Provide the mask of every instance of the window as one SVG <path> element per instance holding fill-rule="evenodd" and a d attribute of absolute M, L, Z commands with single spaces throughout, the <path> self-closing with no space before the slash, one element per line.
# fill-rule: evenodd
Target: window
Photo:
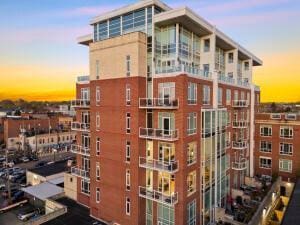
<path fill-rule="evenodd" d="M 90 183 L 86 181 L 83 179 L 81 181 L 81 192 L 86 194 L 90 194 Z"/>
<path fill-rule="evenodd" d="M 120 26 L 121 28 L 120 23 L 120 17 L 116 17 L 109 20 L 109 37 L 115 37 L 120 35 L 121 33 Z"/>
<path fill-rule="evenodd" d="M 210 50 L 210 39 L 205 39 L 204 42 L 204 52 L 209 52 Z"/>
<path fill-rule="evenodd" d="M 196 171 L 193 171 L 189 173 L 187 177 L 187 189 L 188 195 L 189 195 L 193 194 L 196 190 Z"/>
<path fill-rule="evenodd" d="M 280 127 L 280 137 L 283 138 L 292 138 L 293 136 L 293 128 L 291 127 Z"/>
<path fill-rule="evenodd" d="M 126 197 L 126 215 L 130 215 L 130 198 Z"/>
<path fill-rule="evenodd" d="M 263 152 L 272 152 L 272 143 L 267 141 L 260 141 L 260 151 Z"/>
<path fill-rule="evenodd" d="M 203 68 L 204 76 L 208 77 L 209 73 L 209 64 L 203 64 Z"/>
<path fill-rule="evenodd" d="M 197 113 L 189 113 L 187 119 L 187 134 L 189 135 L 196 134 L 197 132 Z"/>
<path fill-rule="evenodd" d="M 197 142 L 190 142 L 192 143 L 188 143 L 187 150 L 187 164 L 189 165 L 195 162 L 196 162 L 197 158 Z"/>
<path fill-rule="evenodd" d="M 131 121 L 130 113 L 126 113 L 126 133 L 129 134 L 130 134 L 130 119 Z"/>
<path fill-rule="evenodd" d="M 100 116 L 99 112 L 97 112 L 96 117 L 96 130 L 99 130 L 100 128 Z"/>
<path fill-rule="evenodd" d="M 127 55 L 126 58 L 126 76 L 130 76 L 131 74 L 131 59 L 130 55 Z"/>
<path fill-rule="evenodd" d="M 271 158 L 261 157 L 260 158 L 260 165 L 259 163 L 260 168 L 264 168 L 268 169 L 271 168 L 272 164 L 272 160 Z"/>
<path fill-rule="evenodd" d="M 126 84 L 126 105 L 130 105 L 131 95 L 130 85 L 128 84 Z"/>
<path fill-rule="evenodd" d="M 223 89 L 219 87 L 218 90 L 218 105 L 222 105 L 223 90 Z"/>
<path fill-rule="evenodd" d="M 264 137 L 272 136 L 272 127 L 270 126 L 264 126 L 264 125 L 260 127 L 260 135 Z"/>
<path fill-rule="evenodd" d="M 230 89 L 226 89 L 226 105 L 231 105 L 231 90 Z"/>
<path fill-rule="evenodd" d="M 232 52 L 228 54 L 228 62 L 229 64 L 233 63 L 234 57 L 234 56 Z"/>
<path fill-rule="evenodd" d="M 203 104 L 205 105 L 209 105 L 210 103 L 210 86 L 206 85 L 204 85 L 203 88 Z"/>
<path fill-rule="evenodd" d="M 129 192 L 130 188 L 130 171 L 128 168 L 126 171 L 126 190 L 128 190 Z"/>
<path fill-rule="evenodd" d="M 100 88 L 98 85 L 96 88 L 96 105 L 99 106 L 100 104 Z"/>
<path fill-rule="evenodd" d="M 289 143 L 280 143 L 280 154 L 283 155 L 293 155 L 293 145 Z"/>
<path fill-rule="evenodd" d="M 161 225 L 175 225 L 175 218 L 174 207 L 159 203 L 158 204 L 158 214 L 157 219 L 158 223 L 156 224 Z"/>
<path fill-rule="evenodd" d="M 281 114 L 279 113 L 272 113 L 270 117 L 272 119 L 281 119 Z"/>
<path fill-rule="evenodd" d="M 249 62 L 245 62 L 244 65 L 244 70 L 247 71 L 249 70 Z"/>
<path fill-rule="evenodd" d="M 96 60 L 96 79 L 98 80 L 100 77 L 100 64 L 99 60 Z"/>
<path fill-rule="evenodd" d="M 130 149 L 131 149 L 130 145 L 130 141 L 127 141 L 126 144 L 126 162 L 130 162 Z"/>
<path fill-rule="evenodd" d="M 196 223 L 196 200 L 192 200 L 194 201 L 189 202 L 187 206 L 187 225 L 195 225 Z"/>
<path fill-rule="evenodd" d="M 100 166 L 99 162 L 96 162 L 96 180 L 99 181 L 100 181 Z"/>
<path fill-rule="evenodd" d="M 99 203 L 100 201 L 100 189 L 98 186 L 96 189 L 96 203 Z"/>
<path fill-rule="evenodd" d="M 292 160 L 280 159 L 279 160 L 279 171 L 286 172 L 290 172 L 291 174 L 292 170 Z"/>
<path fill-rule="evenodd" d="M 189 82 L 188 85 L 188 104 L 196 104 L 197 102 L 197 85 L 198 84 Z"/>
<path fill-rule="evenodd" d="M 96 142 L 96 155 L 99 156 L 100 154 L 100 139 L 101 138 L 97 137 Z"/>

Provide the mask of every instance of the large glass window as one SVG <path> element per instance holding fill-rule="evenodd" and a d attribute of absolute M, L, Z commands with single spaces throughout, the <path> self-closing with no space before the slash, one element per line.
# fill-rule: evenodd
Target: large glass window
<path fill-rule="evenodd" d="M 99 40 L 102 40 L 108 38 L 108 30 L 107 21 L 103 21 L 105 22 L 99 23 L 98 27 L 99 25 L 98 32 L 99 32 L 98 34 Z"/>
<path fill-rule="evenodd" d="M 196 223 L 196 200 L 192 200 L 194 201 L 189 202 L 187 206 L 187 225 L 195 225 Z"/>
<path fill-rule="evenodd" d="M 157 218 L 158 222 L 157 224 L 162 225 L 175 225 L 175 218 L 174 211 L 174 207 L 173 207 L 159 203 L 158 204 L 158 209 L 157 207 L 158 213 L 156 214 L 158 214 Z"/>
<path fill-rule="evenodd" d="M 206 85 L 204 85 L 203 88 L 203 104 L 205 105 L 209 105 L 210 103 L 210 86 Z"/>
<path fill-rule="evenodd" d="M 120 17 L 115 17 L 117 18 L 110 19 L 109 22 L 109 36 L 110 38 L 113 37 L 119 36 L 121 34 L 120 25 Z"/>
<path fill-rule="evenodd" d="M 83 179 L 81 181 L 81 192 L 86 194 L 90 194 L 90 183 L 86 181 Z"/>
<path fill-rule="evenodd" d="M 188 195 L 189 195 L 193 194 L 196 190 L 196 171 L 193 171 L 189 173 L 187 177 L 187 191 Z"/>
<path fill-rule="evenodd" d="M 292 172 L 292 160 L 283 159 L 279 159 L 279 171 L 286 172 Z"/>
<path fill-rule="evenodd" d="M 259 167 L 262 168 L 267 168 L 267 169 L 271 168 L 272 164 L 272 159 L 270 158 L 264 157 L 260 157 L 259 160 L 260 160 L 259 163 Z"/>
<path fill-rule="evenodd" d="M 226 105 L 231 105 L 231 90 L 230 89 L 226 89 Z"/>
<path fill-rule="evenodd" d="M 188 85 L 188 104 L 196 104 L 197 102 L 197 85 L 198 84 L 189 82 Z"/>
<path fill-rule="evenodd" d="M 280 143 L 280 154 L 283 155 L 293 155 L 293 145 L 289 143 Z"/>
<path fill-rule="evenodd" d="M 195 162 L 196 162 L 197 158 L 197 142 L 190 142 L 192 143 L 188 143 L 187 150 L 187 164 L 189 165 Z"/>
<path fill-rule="evenodd" d="M 158 86 L 158 93 L 159 99 L 163 99 L 174 100 L 175 98 L 175 82 L 167 82 L 165 83 L 159 83 Z"/>
<path fill-rule="evenodd" d="M 187 134 L 189 135 L 196 134 L 197 132 L 197 113 L 189 113 L 187 119 Z"/>
<path fill-rule="evenodd" d="M 272 152 L 272 143 L 268 141 L 260 141 L 260 151 L 263 152 Z"/>

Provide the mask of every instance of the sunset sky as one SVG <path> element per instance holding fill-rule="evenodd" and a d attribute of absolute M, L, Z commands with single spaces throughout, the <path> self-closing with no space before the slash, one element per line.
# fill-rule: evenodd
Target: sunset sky
<path fill-rule="evenodd" d="M 135 1 L 135 0 L 28 0 L 0 0 L 0 7 L 0 99 L 16 99 L 21 98 L 29 100 L 67 100 L 73 98 L 75 91 L 75 80 L 78 75 L 88 74 L 88 47 L 76 44 L 76 37 L 90 33 L 92 29 L 88 24 L 92 17 Z M 261 86 L 262 101 L 300 101 L 300 0 L 294 0 L 180 0 L 165 0 L 172 7 L 186 5 L 215 25 L 264 61 L 264 66 L 254 69 L 254 80 L 256 84 Z"/>

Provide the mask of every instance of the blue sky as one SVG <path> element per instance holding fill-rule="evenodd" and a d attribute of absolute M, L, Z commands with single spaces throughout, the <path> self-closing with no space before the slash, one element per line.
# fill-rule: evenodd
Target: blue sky
<path fill-rule="evenodd" d="M 135 1 L 128 1 L 113 0 L 107 1 L 97 0 L 0 0 L 0 26 L 1 30 L 0 41 L 0 98 L 18 98 L 17 94 L 25 96 L 29 95 L 40 99 L 47 98 L 47 94 L 53 98 L 70 98 L 74 93 L 74 81 L 76 76 L 82 74 L 88 74 L 88 47 L 76 45 L 76 37 L 86 34 L 92 30 L 88 23 L 92 17 Z M 290 100 L 300 100 L 300 93 L 294 93 L 300 86 L 300 71 L 296 64 L 300 49 L 300 0 L 230 0 L 226 1 L 216 0 L 192 0 L 180 1 L 176 0 L 170 1 L 165 2 L 172 7 L 186 5 L 230 36 L 263 60 L 265 66 L 256 70 L 254 80 L 267 92 L 262 92 L 263 101 L 274 101 L 271 90 L 276 88 L 283 92 L 289 89 Z M 280 82 L 284 71 L 288 72 L 285 77 L 288 81 Z M 64 93 L 65 90 L 66 96 L 56 96 L 55 93 Z M 276 100 L 285 100 L 286 96 L 281 95 Z M 289 61 L 285 63 L 275 63 L 282 60 Z M 12 88 L 24 91 L 12 92 Z M 294 86 L 288 89 L 293 80 Z M 15 80 L 21 81 L 16 84 Z"/>

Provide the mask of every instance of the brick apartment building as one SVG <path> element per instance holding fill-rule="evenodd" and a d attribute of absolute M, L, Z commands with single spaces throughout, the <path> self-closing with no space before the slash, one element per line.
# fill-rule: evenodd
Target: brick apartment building
<path fill-rule="evenodd" d="M 257 113 L 255 116 L 255 166 L 255 173 L 258 174 L 271 176 L 272 174 L 281 176 L 285 180 L 295 181 L 295 178 L 300 175 L 300 115 L 292 113 Z"/>
<path fill-rule="evenodd" d="M 78 132 L 76 147 L 72 149 L 77 155 L 77 166 L 72 168 L 72 174 L 78 178 L 77 200 L 88 207 L 92 216 L 104 221 L 124 225 L 207 224 L 216 221 L 216 207 L 225 207 L 228 198 L 231 194 L 231 188 L 237 188 L 244 183 L 245 176 L 253 176 L 254 126 L 254 115 L 260 96 L 259 88 L 252 83 L 252 71 L 254 66 L 260 66 L 262 61 L 245 49 L 187 7 L 173 9 L 158 0 L 144 0 L 93 18 L 90 23 L 94 28 L 93 34 L 78 38 L 79 43 L 89 47 L 90 67 L 90 76 L 79 77 L 76 85 L 77 97 L 71 104 L 76 110 L 76 122 L 72 122 L 72 129 Z"/>

